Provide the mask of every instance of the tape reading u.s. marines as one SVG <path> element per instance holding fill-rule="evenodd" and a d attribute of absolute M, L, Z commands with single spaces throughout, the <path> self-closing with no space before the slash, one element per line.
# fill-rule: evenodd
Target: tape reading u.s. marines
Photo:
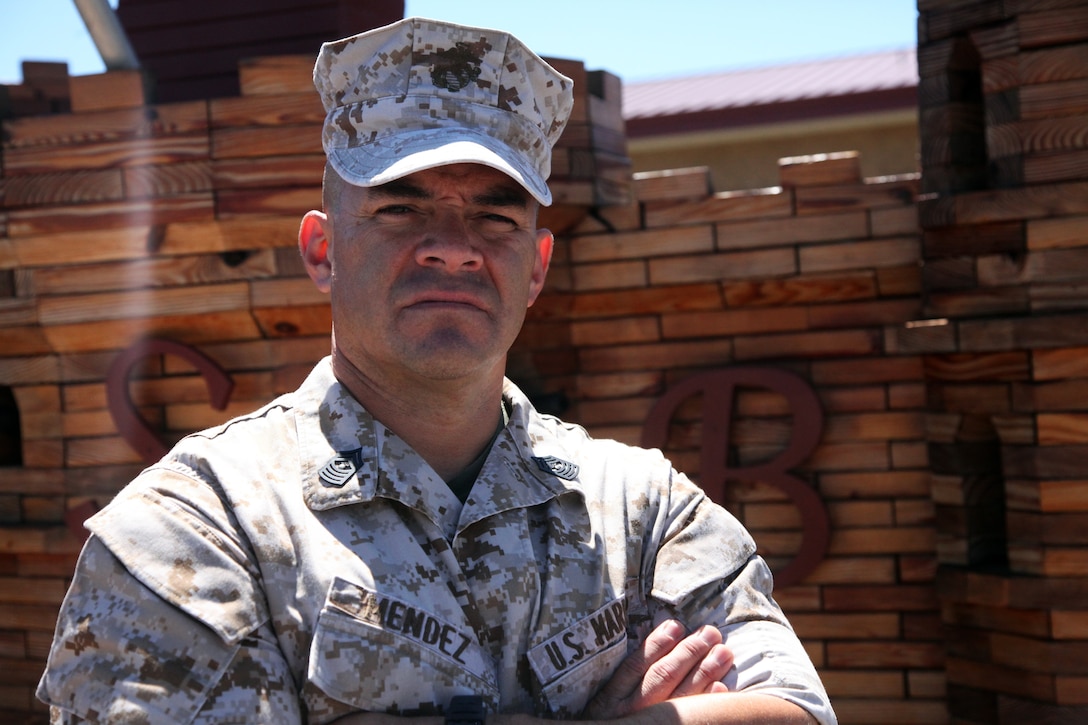
<path fill-rule="evenodd" d="M 529 650 L 529 659 L 537 676 L 543 684 L 548 684 L 583 661 L 624 639 L 626 634 L 626 600 L 622 598 L 608 603 L 587 617 Z"/>

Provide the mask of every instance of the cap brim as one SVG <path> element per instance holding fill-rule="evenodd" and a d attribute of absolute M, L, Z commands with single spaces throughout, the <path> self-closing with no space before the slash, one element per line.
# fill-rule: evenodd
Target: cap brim
<path fill-rule="evenodd" d="M 476 163 L 494 168 L 506 174 L 516 181 L 544 206 L 552 204 L 552 196 L 545 180 L 524 158 L 505 143 L 484 133 L 476 133 L 462 128 L 436 128 L 405 132 L 348 148 L 327 148 L 326 152 L 331 165 L 345 181 L 354 185 L 367 187 L 380 185 L 426 169 L 458 163 Z"/>

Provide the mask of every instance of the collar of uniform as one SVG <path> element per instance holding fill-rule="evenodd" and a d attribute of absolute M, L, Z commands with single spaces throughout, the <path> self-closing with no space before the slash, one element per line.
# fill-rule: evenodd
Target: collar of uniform
<path fill-rule="evenodd" d="M 505 380 L 503 396 L 510 412 L 510 420 L 496 440 L 461 513 L 458 530 L 490 515 L 508 510 L 533 506 L 561 495 L 572 493 L 582 495 L 581 483 L 576 476 L 567 480 L 545 471 L 533 459 L 550 456 L 569 461 L 572 453 L 560 447 L 556 436 L 543 434 L 541 417 L 521 390 L 509 380 Z"/>
<path fill-rule="evenodd" d="M 377 476 L 375 463 L 378 447 L 376 423 L 372 417 L 336 379 L 332 371 L 330 357 L 318 363 L 298 391 L 301 397 L 300 403 L 296 408 L 296 423 L 300 446 L 301 469 L 300 476 L 305 503 L 313 510 L 323 510 L 371 499 L 375 493 Z M 346 479 L 342 485 L 330 485 L 321 479 L 321 470 L 338 455 L 350 458 L 357 467 L 357 472 Z"/>
<path fill-rule="evenodd" d="M 321 510 L 368 501 L 378 496 L 392 498 L 428 514 L 447 528 L 455 522 L 458 530 L 474 521 L 502 511 L 535 505 L 565 493 L 581 493 L 580 481 L 562 479 L 541 469 L 533 458 L 551 456 L 570 461 L 570 453 L 557 447 L 555 436 L 543 435 L 533 427 L 541 427 L 540 418 L 525 395 L 509 379 L 504 382 L 503 396 L 510 412 L 510 421 L 498 437 L 464 508 L 445 484 L 412 448 L 370 415 L 334 377 L 329 357 L 319 362 L 299 390 L 303 397 L 297 422 L 301 453 L 301 478 L 304 498 L 310 509 Z M 321 481 L 321 469 L 337 455 L 353 458 L 358 470 L 339 487 Z"/>

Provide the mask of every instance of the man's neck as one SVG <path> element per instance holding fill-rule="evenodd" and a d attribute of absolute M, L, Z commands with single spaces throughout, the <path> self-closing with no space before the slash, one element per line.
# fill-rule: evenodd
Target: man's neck
<path fill-rule="evenodd" d="M 373 417 L 404 440 L 445 480 L 450 480 L 472 462 L 493 438 L 496 425 L 501 416 L 502 368 L 489 375 L 447 381 L 417 380 L 402 378 L 393 381 L 376 379 L 362 371 L 334 351 L 332 360 L 334 375 L 368 411 Z"/>

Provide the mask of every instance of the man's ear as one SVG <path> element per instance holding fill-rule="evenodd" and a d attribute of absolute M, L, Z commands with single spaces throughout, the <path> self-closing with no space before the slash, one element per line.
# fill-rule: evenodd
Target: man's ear
<path fill-rule="evenodd" d="M 543 288 L 553 251 L 554 241 L 552 233 L 546 229 L 537 229 L 536 234 L 537 253 L 530 283 L 530 290 L 528 305 L 532 306 Z"/>
<path fill-rule="evenodd" d="M 332 273 L 332 266 L 329 257 L 329 221 L 326 214 L 319 211 L 313 210 L 305 214 L 300 225 L 299 236 L 299 250 L 305 266 L 309 275 L 319 290 L 325 293 L 329 293 Z"/>

